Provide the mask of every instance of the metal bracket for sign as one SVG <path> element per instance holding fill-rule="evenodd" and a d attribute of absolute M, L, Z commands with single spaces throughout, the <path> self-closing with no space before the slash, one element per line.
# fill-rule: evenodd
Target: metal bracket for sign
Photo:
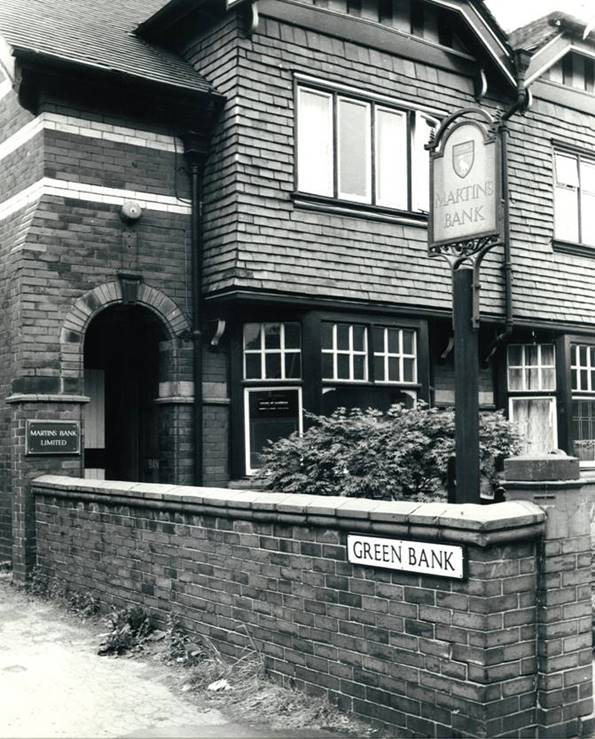
<path fill-rule="evenodd" d="M 496 233 L 490 233 L 476 237 L 443 242 L 432 243 L 434 230 L 432 225 L 428 253 L 430 257 L 443 257 L 447 262 L 452 272 L 467 265 L 473 269 L 473 299 L 472 328 L 477 329 L 480 324 L 480 303 L 479 299 L 480 289 L 479 273 L 482 261 L 489 251 L 504 242 L 500 227 Z M 442 155 L 439 151 L 443 140 L 446 134 L 450 135 L 456 128 L 467 123 L 473 123 L 481 129 L 486 143 L 498 143 L 498 134 L 500 122 L 481 108 L 469 107 L 454 112 L 443 121 L 437 131 L 432 132 L 430 142 L 424 147 L 429 151 L 432 160 Z M 431 195 L 433 210 L 434 186 L 432 174 Z M 479 117 L 486 125 L 475 120 L 469 120 L 469 116 Z M 501 225 L 502 215 L 500 211 L 497 218 Z M 502 189 L 498 181 L 498 190 Z"/>
<path fill-rule="evenodd" d="M 491 249 L 502 243 L 498 235 L 466 240 L 449 244 L 440 244 L 430 248 L 430 257 L 444 257 L 453 272 L 467 263 L 473 270 L 473 302 L 472 325 L 475 330 L 480 327 L 480 281 L 479 277 L 481 264 L 484 258 Z"/>

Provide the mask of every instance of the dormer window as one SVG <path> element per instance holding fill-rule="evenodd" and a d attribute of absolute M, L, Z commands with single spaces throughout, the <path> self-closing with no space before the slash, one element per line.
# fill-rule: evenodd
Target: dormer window
<path fill-rule="evenodd" d="M 456 30 L 460 22 L 457 15 L 451 11 L 421 0 L 314 0 L 314 5 L 336 12 L 343 13 L 378 23 L 447 47 L 463 52 L 468 52 Z"/>
<path fill-rule="evenodd" d="M 595 91 L 595 60 L 589 57 L 580 54 L 572 53 L 568 53 L 563 58 L 550 68 L 544 76 L 552 82 L 593 94 Z"/>

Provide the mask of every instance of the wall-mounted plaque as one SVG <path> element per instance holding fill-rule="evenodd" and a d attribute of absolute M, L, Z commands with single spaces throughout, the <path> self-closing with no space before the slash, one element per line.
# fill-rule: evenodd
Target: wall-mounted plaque
<path fill-rule="evenodd" d="M 74 421 L 28 420 L 26 428 L 26 455 L 80 455 L 80 422 Z"/>

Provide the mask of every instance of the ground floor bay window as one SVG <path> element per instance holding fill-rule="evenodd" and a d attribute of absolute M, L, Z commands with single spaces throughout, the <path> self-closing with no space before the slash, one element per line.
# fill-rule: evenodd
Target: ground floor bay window
<path fill-rule="evenodd" d="M 581 343 L 572 343 L 570 352 L 571 388 L 571 435 L 574 453 L 579 459 L 583 466 L 595 467 L 595 344 Z"/>
<path fill-rule="evenodd" d="M 296 431 L 301 433 L 308 423 L 304 410 L 317 414 L 329 414 L 339 407 L 377 408 L 384 411 L 397 402 L 412 406 L 418 398 L 428 400 L 429 384 L 427 329 L 424 321 L 332 312 L 251 309 L 244 311 L 246 319 L 233 325 L 231 344 L 232 452 L 232 478 L 237 479 L 252 475 L 260 467 L 260 456 L 267 445 Z"/>
<path fill-rule="evenodd" d="M 506 364 L 507 411 L 510 419 L 517 424 L 524 438 L 522 454 L 543 454 L 559 448 L 577 457 L 583 467 L 595 467 L 595 336 L 560 335 L 545 342 L 536 340 L 528 343 L 512 343 L 506 349 Z"/>

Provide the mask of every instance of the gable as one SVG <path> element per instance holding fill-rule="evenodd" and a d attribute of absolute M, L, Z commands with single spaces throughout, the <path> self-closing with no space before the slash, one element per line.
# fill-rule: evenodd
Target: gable
<path fill-rule="evenodd" d="M 287 20 L 292 23 L 340 37 L 347 37 L 357 43 L 379 49 L 384 31 L 389 31 L 405 40 L 399 49 L 403 56 L 414 59 L 423 58 L 423 51 L 412 52 L 413 46 L 407 43 L 408 38 L 426 43 L 427 63 L 440 65 L 441 57 L 437 50 L 443 50 L 459 56 L 459 66 L 473 76 L 468 62 L 479 60 L 480 64 L 493 67 L 508 85 L 516 86 L 511 50 L 502 30 L 481 0 L 278 0 L 278 2 L 258 2 L 257 13 Z M 203 31 L 210 18 L 216 18 L 241 6 L 251 6 L 250 0 L 203 0 L 197 3 L 189 0 L 171 0 L 168 4 L 137 27 L 137 33 L 147 39 L 175 44 L 176 34 L 183 34 L 193 19 L 196 27 Z M 353 32 L 347 31 L 337 16 L 348 16 L 364 23 Z M 395 42 L 387 44 L 393 51 L 396 46 Z"/>

